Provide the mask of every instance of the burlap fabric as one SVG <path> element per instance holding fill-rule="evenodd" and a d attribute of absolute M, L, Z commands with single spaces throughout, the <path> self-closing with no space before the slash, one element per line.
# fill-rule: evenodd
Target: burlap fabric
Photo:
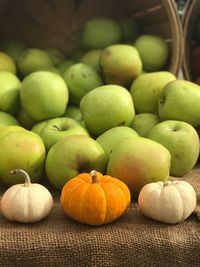
<path fill-rule="evenodd" d="M 9 222 L 0 213 L 0 266 L 7 267 L 19 267 L 25 266 L 30 267 L 35 266 L 40 267 L 49 266 L 77 266 L 93 266 L 141 267 L 139 266 L 149 267 L 153 266 L 158 267 L 176 266 L 177 267 L 200 266 L 200 220 L 198 220 L 197 214 L 193 213 L 187 220 L 182 223 L 174 225 L 163 224 L 149 219 L 142 216 L 138 210 L 136 203 L 132 203 L 126 215 L 125 215 L 112 224 L 99 227 L 92 227 L 74 222 L 66 217 L 60 207 L 59 202 L 59 194 L 52 191 L 55 201 L 53 209 L 47 218 L 40 222 L 32 224 L 25 224 Z M 200 169 L 196 168 L 183 178 L 190 182 L 194 187 L 197 193 L 198 201 L 200 201 Z"/>

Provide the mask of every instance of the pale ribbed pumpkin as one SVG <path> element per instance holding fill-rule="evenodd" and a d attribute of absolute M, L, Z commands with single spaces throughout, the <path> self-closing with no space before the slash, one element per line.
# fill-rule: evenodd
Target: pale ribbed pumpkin
<path fill-rule="evenodd" d="M 138 200 L 139 210 L 146 216 L 155 220 L 167 223 L 178 223 L 183 221 L 191 215 L 195 208 L 196 204 L 196 194 L 191 184 L 185 181 L 178 180 L 176 181 L 170 181 L 149 183 L 142 188 L 139 194 Z"/>
<path fill-rule="evenodd" d="M 48 215 L 51 210 L 53 206 L 53 198 L 51 194 L 47 188 L 40 184 L 36 183 L 32 183 L 28 174 L 24 170 L 20 169 L 15 169 L 17 170 L 11 171 L 11 174 L 23 175 L 25 180 L 25 184 L 16 184 L 7 189 L 3 195 L 1 199 L 1 210 L 3 214 L 8 220 L 21 222 L 26 223 L 30 223 L 39 221 Z"/>
<path fill-rule="evenodd" d="M 93 170 L 89 173 L 83 173 L 71 179 L 66 183 L 62 189 L 61 193 L 60 202 L 63 209 L 67 216 L 81 223 L 85 223 L 91 225 L 100 225 L 109 223 L 115 220 L 124 214 L 127 210 L 130 204 L 131 198 L 130 192 L 126 184 L 117 179 L 107 175 L 103 175 L 100 173 Z"/>

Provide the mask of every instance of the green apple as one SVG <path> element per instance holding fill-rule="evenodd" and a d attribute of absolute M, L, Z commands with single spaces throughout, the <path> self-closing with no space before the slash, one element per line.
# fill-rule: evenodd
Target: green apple
<path fill-rule="evenodd" d="M 158 101 L 160 93 L 162 89 L 167 83 L 171 81 L 176 80 L 176 78 L 172 73 L 165 71 L 159 71 L 161 72 L 157 72 L 142 74 L 135 79 L 132 83 L 130 90 L 134 102 L 136 113 L 153 113 L 158 114 Z"/>
<path fill-rule="evenodd" d="M 146 74 L 147 72 L 148 71 L 142 70 L 141 74 Z"/>
<path fill-rule="evenodd" d="M 135 41 L 138 37 L 140 33 L 139 25 L 135 19 L 131 17 L 124 17 L 119 20 L 119 25 L 121 26 L 122 32 L 122 38 L 123 42 L 127 43 Z"/>
<path fill-rule="evenodd" d="M 60 190 L 64 185 L 68 181 L 80 173 L 85 172 L 89 172 L 94 169 L 102 173 L 105 173 L 106 163 L 105 154 L 102 148 L 95 140 L 88 136 L 84 135 L 71 135 L 63 138 L 59 141 L 53 146 L 52 146 L 47 155 L 45 167 L 46 173 L 49 180 L 54 187 Z"/>
<path fill-rule="evenodd" d="M 64 117 L 57 118 L 48 120 L 48 123 L 44 125 L 39 134 L 41 137 L 45 145 L 46 151 L 49 151 L 50 148 L 61 139 L 66 136 L 75 135 L 88 135 L 88 132 L 75 120 L 71 118 Z"/>
<path fill-rule="evenodd" d="M 30 175 L 32 182 L 37 182 L 42 178 L 46 156 L 45 148 L 42 139 L 36 134 L 27 130 L 24 129 L 20 130 L 16 130 L 10 131 L 0 137 L 0 179 L 2 183 L 8 186 L 23 182 L 23 178 L 19 176 L 11 176 L 10 171 L 18 168 L 23 169 Z"/>
<path fill-rule="evenodd" d="M 67 105 L 67 107 L 65 113 L 61 116 L 64 117 L 68 117 L 74 119 L 79 122 L 81 122 L 83 119 L 83 117 L 79 107 L 77 106 L 71 105 Z"/>
<path fill-rule="evenodd" d="M 0 111 L 0 128 L 11 125 L 19 125 L 19 123 L 17 119 L 13 116 L 10 114 L 6 112 Z"/>
<path fill-rule="evenodd" d="M 63 78 L 65 81 L 68 87 L 69 91 L 69 99 L 70 103 L 77 105 L 79 105 L 80 101 L 85 94 L 93 89 L 102 85 L 103 85 L 103 82 L 100 76 L 96 71 L 96 70 L 88 65 L 81 63 L 77 63 L 68 68 L 64 74 L 63 73 Z"/>
<path fill-rule="evenodd" d="M 9 72 L 1 71 L 0 72 L 0 110 L 8 113 L 15 114 L 19 108 L 20 102 L 19 96 L 21 85 L 21 83 L 19 79 L 13 74 Z"/>
<path fill-rule="evenodd" d="M 0 53 L 0 71 L 6 71 L 11 73 L 16 74 L 16 66 L 14 61 L 8 54 L 1 52 Z"/>
<path fill-rule="evenodd" d="M 83 116 L 83 119 L 90 133 L 94 136 L 98 136 L 109 129 L 118 126 L 129 126 L 132 124 L 135 114 L 134 106 L 131 95 L 128 90 L 123 87 L 116 85 L 104 85 L 106 86 L 101 86 L 94 89 L 85 95 L 82 99 L 80 103 L 80 109 Z"/>
<path fill-rule="evenodd" d="M 59 71 L 56 67 L 45 67 L 40 69 L 43 71 L 46 71 L 51 72 L 55 74 L 61 75 Z"/>
<path fill-rule="evenodd" d="M 147 71 L 151 72 L 160 70 L 164 67 L 167 62 L 169 55 L 169 50 L 168 43 L 161 37 L 160 36 L 144 34 L 145 35 L 140 35 L 136 40 L 134 44 L 135 47 L 138 51 L 142 60 L 143 66 L 143 68 Z"/>
<path fill-rule="evenodd" d="M 167 84 L 163 88 L 160 94 L 159 103 L 159 116 L 162 121 L 167 120 L 179 120 L 184 121 L 196 127 L 200 125 L 200 86 L 194 83 L 184 80 L 176 80 Z"/>
<path fill-rule="evenodd" d="M 27 48 L 20 56 L 17 61 L 17 66 L 20 73 L 23 77 L 24 77 L 31 73 L 42 69 L 48 67 L 53 67 L 53 64 L 50 57 L 49 56 L 44 50 L 37 48 Z"/>
<path fill-rule="evenodd" d="M 149 132 L 155 125 L 159 123 L 159 118 L 156 114 L 150 113 L 139 113 L 141 114 L 136 114 L 134 119 L 133 121 L 132 128 L 142 137 L 147 137 Z"/>
<path fill-rule="evenodd" d="M 61 62 L 65 60 L 65 55 L 58 49 L 51 47 L 49 47 L 43 50 L 49 55 L 49 56 L 54 66 L 58 65 Z"/>
<path fill-rule="evenodd" d="M 114 148 L 112 152 L 108 163 L 107 170 L 107 174 L 119 179 L 127 184 L 131 192 L 132 196 L 136 196 L 144 185 L 151 182 L 164 181 L 169 180 L 169 174 L 171 158 L 170 152 L 166 148 L 160 144 L 152 140 L 146 138 L 140 137 L 130 137 L 120 142 L 118 146 Z"/>
<path fill-rule="evenodd" d="M 135 132 L 132 128 L 125 126 L 116 126 L 118 127 L 114 127 L 106 131 L 97 138 L 96 140 L 101 146 L 104 150 L 106 157 L 106 161 L 108 162 L 113 149 L 118 146 L 119 143 L 125 139 L 129 137 L 137 137 L 139 136 L 136 131 Z"/>
<path fill-rule="evenodd" d="M 106 84 L 115 84 L 123 86 L 127 88 L 128 89 L 134 79 L 141 73 L 142 69 L 142 62 L 139 55 L 137 50 L 132 46 L 124 44 L 114 44 L 116 45 L 109 46 L 104 49 L 101 54 L 100 59 L 100 64 L 102 71 Z"/>
<path fill-rule="evenodd" d="M 16 117 L 20 125 L 26 129 L 29 130 L 33 127 L 35 123 L 27 114 L 23 109 L 24 108 L 20 107 L 16 115 Z"/>
<path fill-rule="evenodd" d="M 22 82 L 22 86 L 20 92 L 20 98 L 22 107 L 29 117 L 35 122 L 36 122 L 52 118 L 58 117 L 64 114 L 68 101 L 68 89 L 63 78 L 59 75 L 52 73 L 44 71 L 38 71 L 31 74 L 24 78 Z"/>
<path fill-rule="evenodd" d="M 31 131 L 37 133 L 39 136 L 40 134 L 40 133 L 45 126 L 48 122 L 48 120 L 46 120 L 39 122 L 34 124 L 34 125 L 31 129 Z"/>
<path fill-rule="evenodd" d="M 83 29 L 81 35 L 81 41 L 82 47 L 86 50 L 99 49 L 103 49 L 108 46 L 113 44 L 120 43 L 121 41 L 122 35 L 122 31 L 119 24 L 118 23 L 115 19 L 108 17 L 96 17 L 88 20 L 83 27 Z"/>
<path fill-rule="evenodd" d="M 80 123 L 85 130 L 86 128 L 86 132 L 87 130 L 89 137 L 90 135 L 89 130 L 88 130 L 86 125 L 83 119 L 80 121 Z"/>
<path fill-rule="evenodd" d="M 7 126 L 0 128 L 0 138 L 7 134 L 8 133 L 15 131 L 21 130 L 19 131 L 23 130 L 27 130 L 21 126 L 17 125 L 10 125 L 8 126 Z"/>
<path fill-rule="evenodd" d="M 6 41 L 4 41 L 1 45 L 1 50 L 3 51 L 11 57 L 12 57 L 15 62 L 16 62 L 22 53 L 26 48 L 26 44 L 23 41 L 15 39 L 10 39 Z"/>
<path fill-rule="evenodd" d="M 89 65 L 94 68 L 97 72 L 100 72 L 100 56 L 103 50 L 101 49 L 95 49 L 93 50 L 87 51 L 87 52 L 83 54 L 79 60 L 79 62 Z"/>
<path fill-rule="evenodd" d="M 65 60 L 61 62 L 56 66 L 56 67 L 62 76 L 64 74 L 69 67 L 76 63 L 75 61 L 71 60 Z"/>
<path fill-rule="evenodd" d="M 167 148 L 171 154 L 171 162 L 170 175 L 175 176 L 182 176 L 188 172 L 193 168 L 197 161 L 199 154 L 200 147 L 199 143 L 199 139 L 197 131 L 191 125 L 187 123 L 182 121 L 170 120 L 165 121 L 161 122 L 154 126 L 149 133 L 148 138 L 149 138 L 161 144 Z"/>

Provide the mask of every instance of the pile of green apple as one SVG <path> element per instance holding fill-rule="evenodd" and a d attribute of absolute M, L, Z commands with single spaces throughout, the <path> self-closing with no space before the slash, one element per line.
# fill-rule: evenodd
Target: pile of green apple
<path fill-rule="evenodd" d="M 41 181 L 42 177 L 49 180 L 55 188 L 61 189 L 68 180 L 82 172 L 89 172 L 93 169 L 120 179 L 128 185 L 132 193 L 138 193 L 145 184 L 151 182 L 168 180 L 170 175 L 180 177 L 192 169 L 197 162 L 200 148 L 197 129 L 200 125 L 200 88 L 197 84 L 184 80 L 179 80 L 171 73 L 164 69 L 169 58 L 169 48 L 165 40 L 158 36 L 141 34 L 138 26 L 133 19 L 122 19 L 118 21 L 106 17 L 90 19 L 83 27 L 80 39 L 80 47 L 72 54 L 67 56 L 56 48 L 45 48 L 31 47 L 18 40 L 8 40 L 1 44 L 0 61 L 0 178 L 1 182 L 8 186 L 22 182 L 21 177 L 9 175 L 12 169 L 24 169 L 32 178 L 33 182 Z"/>

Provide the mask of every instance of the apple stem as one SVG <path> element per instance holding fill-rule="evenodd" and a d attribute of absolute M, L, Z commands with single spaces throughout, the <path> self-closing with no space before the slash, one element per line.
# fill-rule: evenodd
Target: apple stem
<path fill-rule="evenodd" d="M 92 178 L 92 184 L 95 183 L 99 183 L 99 179 L 98 178 L 95 170 L 92 170 L 90 173 L 90 174 Z"/>
<path fill-rule="evenodd" d="M 30 186 L 31 182 L 30 178 L 27 172 L 21 169 L 14 169 L 16 170 L 13 170 L 9 173 L 12 175 L 18 174 L 22 174 L 23 175 L 25 180 L 24 185 L 25 186 Z"/>
<path fill-rule="evenodd" d="M 60 131 L 59 127 L 55 125 L 53 125 L 53 127 Z"/>

